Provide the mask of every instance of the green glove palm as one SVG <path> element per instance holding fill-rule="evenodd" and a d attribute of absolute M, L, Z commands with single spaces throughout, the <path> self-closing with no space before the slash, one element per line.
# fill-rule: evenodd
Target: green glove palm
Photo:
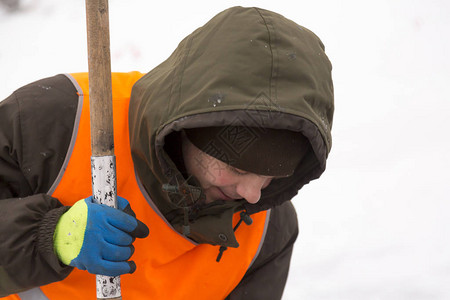
<path fill-rule="evenodd" d="M 135 218 L 135 215 L 126 199 L 118 197 L 118 209 L 94 203 L 93 198 L 89 197 L 81 200 L 74 204 L 67 212 L 62 215 L 57 224 L 54 236 L 54 248 L 58 257 L 64 264 L 76 267 L 82 270 L 86 270 L 91 273 L 112 276 L 116 276 L 127 273 L 133 273 L 137 267 L 133 261 L 128 261 L 134 252 L 133 241 L 137 238 L 143 238 L 147 236 L 149 231 L 146 225 Z"/>

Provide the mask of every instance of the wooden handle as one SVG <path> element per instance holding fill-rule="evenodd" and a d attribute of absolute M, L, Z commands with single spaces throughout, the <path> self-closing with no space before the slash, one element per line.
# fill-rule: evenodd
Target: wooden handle
<path fill-rule="evenodd" d="M 86 0 L 86 4 L 88 52 L 89 78 L 90 115 L 91 125 L 91 138 L 92 156 L 114 155 L 113 123 L 112 102 L 111 68 L 109 28 L 108 0 Z"/>

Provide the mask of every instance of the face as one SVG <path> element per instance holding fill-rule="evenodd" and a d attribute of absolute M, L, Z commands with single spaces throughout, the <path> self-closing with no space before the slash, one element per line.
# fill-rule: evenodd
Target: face
<path fill-rule="evenodd" d="M 263 176 L 237 169 L 207 154 L 199 149 L 194 145 L 184 136 L 182 145 L 184 162 L 188 173 L 196 178 L 199 182 L 206 196 L 206 203 L 210 203 L 216 200 L 235 201 L 233 200 L 244 199 L 248 202 L 253 204 L 258 202 L 261 196 L 261 190 L 268 186 L 274 177 L 268 176 Z"/>

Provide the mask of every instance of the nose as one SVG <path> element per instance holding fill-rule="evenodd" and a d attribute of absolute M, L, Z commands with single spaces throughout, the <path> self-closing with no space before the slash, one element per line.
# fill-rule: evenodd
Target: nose
<path fill-rule="evenodd" d="M 236 192 L 244 199 L 248 202 L 253 204 L 257 203 L 260 199 L 261 195 L 261 190 L 265 188 L 270 183 L 271 179 L 253 174 L 249 174 L 247 177 L 239 182 L 236 187 Z"/>

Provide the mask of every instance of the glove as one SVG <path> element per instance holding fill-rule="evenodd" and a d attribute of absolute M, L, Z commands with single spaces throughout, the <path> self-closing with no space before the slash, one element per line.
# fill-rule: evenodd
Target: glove
<path fill-rule="evenodd" d="M 144 238 L 148 236 L 149 230 L 147 226 L 136 218 L 127 200 L 117 196 L 118 209 L 95 203 L 92 196 L 77 202 L 65 213 L 58 220 L 53 238 L 55 251 L 60 261 L 67 265 L 96 274 L 111 276 L 116 276 L 127 273 L 132 273 L 137 269 L 134 261 L 128 261 L 134 252 L 134 248 L 132 244 L 136 238 Z"/>

